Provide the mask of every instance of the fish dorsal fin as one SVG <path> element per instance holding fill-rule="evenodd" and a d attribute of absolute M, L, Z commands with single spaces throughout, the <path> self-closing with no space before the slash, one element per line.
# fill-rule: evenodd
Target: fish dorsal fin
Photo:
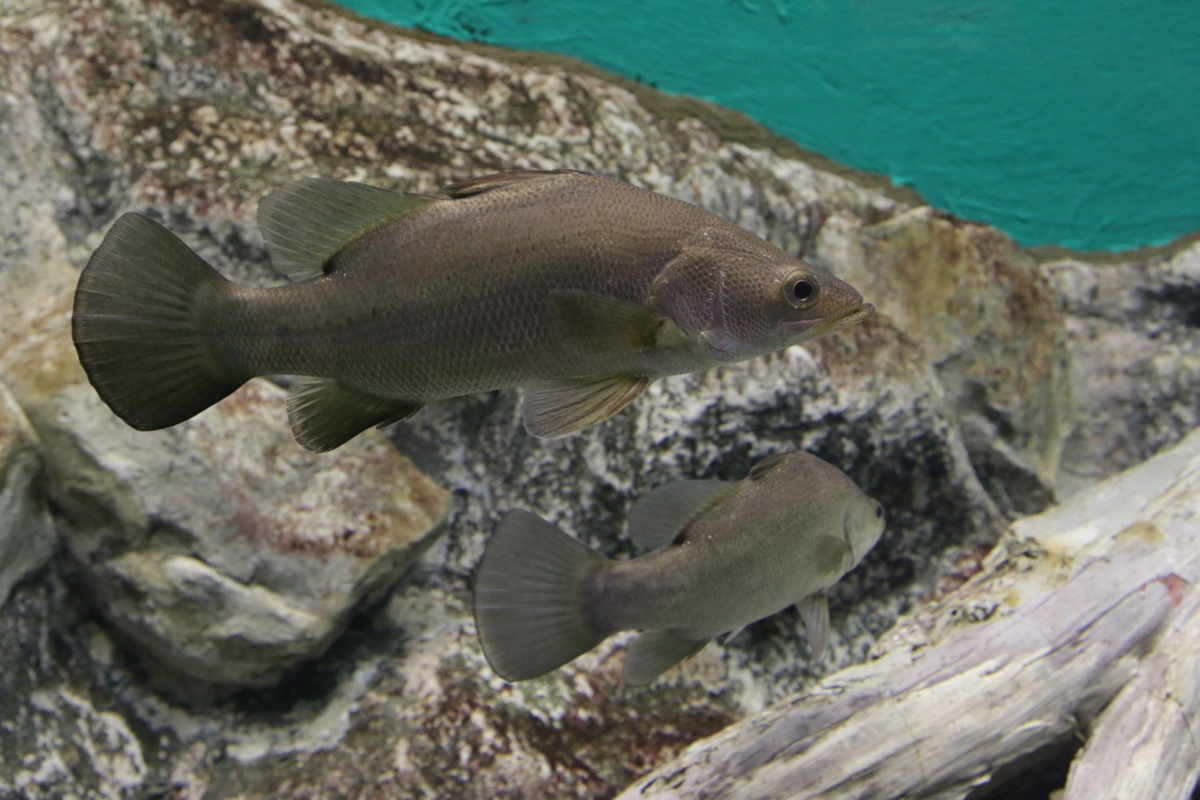
<path fill-rule="evenodd" d="M 571 174 L 577 174 L 586 175 L 590 173 L 566 169 L 554 170 L 512 170 L 476 178 L 444 186 L 443 190 L 450 198 L 459 199 L 476 195 L 515 184 L 554 175 Z"/>
<path fill-rule="evenodd" d="M 827 596 L 824 591 L 819 591 L 803 598 L 795 604 L 805 625 L 807 639 L 810 646 L 811 658 L 815 661 L 821 658 L 827 646 L 830 623 Z"/>
<path fill-rule="evenodd" d="M 630 354 L 655 348 L 660 332 L 668 321 L 639 303 L 578 290 L 557 290 L 550 293 L 550 311 L 554 327 L 568 344 L 588 355 L 607 354 Z"/>
<path fill-rule="evenodd" d="M 536 380 L 526 385 L 523 412 L 524 422 L 527 432 L 539 438 L 557 438 L 577 432 L 614 415 L 639 396 L 649 383 L 649 378 L 615 373 L 579 378 Z"/>
<path fill-rule="evenodd" d="M 789 454 L 785 453 L 779 453 L 767 457 L 759 461 L 752 466 L 747 477 L 751 479 L 758 479 L 772 468 L 783 461 Z"/>
<path fill-rule="evenodd" d="M 360 234 L 392 218 L 417 211 L 439 200 L 433 198 L 390 191 L 357 183 L 321 178 L 303 178 L 276 189 L 259 203 L 258 223 L 274 267 L 294 281 L 303 281 L 322 275 L 328 260 Z"/>
<path fill-rule="evenodd" d="M 654 550 L 672 543 L 687 524 L 719 497 L 732 489 L 735 484 L 716 480 L 687 480 L 667 484 L 648 493 L 633 504 L 628 515 L 628 528 L 630 537 L 636 545 L 644 550 Z"/>

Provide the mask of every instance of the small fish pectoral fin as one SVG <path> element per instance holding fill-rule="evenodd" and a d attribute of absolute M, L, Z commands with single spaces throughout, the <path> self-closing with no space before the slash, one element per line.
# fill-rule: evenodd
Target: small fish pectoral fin
<path fill-rule="evenodd" d="M 324 274 L 326 262 L 359 234 L 395 217 L 416 212 L 439 200 L 425 196 L 394 192 L 358 183 L 319 178 L 303 178 L 276 189 L 259 203 L 258 223 L 274 267 L 293 281 L 304 281 Z"/>
<path fill-rule="evenodd" d="M 659 333 L 667 322 L 666 318 L 649 310 L 638 303 L 584 291 L 558 290 L 550 293 L 552 324 L 567 344 L 588 355 L 605 354 L 629 354 L 643 352 L 656 347 Z"/>
<path fill-rule="evenodd" d="M 820 535 L 814 539 L 810 553 L 811 563 L 818 575 L 831 576 L 833 580 L 838 579 L 853 566 L 853 553 L 851 548 L 844 538 L 825 535 Z"/>
<path fill-rule="evenodd" d="M 480 177 L 444 186 L 443 191 L 453 199 L 469 197 L 522 182 L 546 177 L 551 175 L 574 174 L 590 174 L 576 170 L 559 169 L 546 171 L 540 170 L 513 170 Z"/>
<path fill-rule="evenodd" d="M 539 438 L 557 438 L 577 432 L 614 415 L 641 394 L 649 383 L 649 378 L 622 374 L 610 374 L 581 378 L 538 380 L 526 385 L 523 412 L 525 427 L 530 434 Z"/>
<path fill-rule="evenodd" d="M 632 685 L 642 685 L 652 681 L 668 669 L 698 652 L 707 644 L 708 639 L 700 640 L 691 639 L 672 629 L 649 630 L 640 634 L 627 649 L 622 675 L 623 682 Z"/>
<path fill-rule="evenodd" d="M 348 389 L 335 380 L 318 378 L 300 378 L 292 385 L 287 398 L 288 417 L 295 437 L 302 446 L 313 452 L 324 452 L 334 449 L 368 428 L 375 426 L 381 427 L 411 416 L 423 407 L 422 403 L 373 396 Z"/>
<path fill-rule="evenodd" d="M 827 645 L 830 625 L 827 596 L 824 591 L 818 591 L 798 601 L 796 606 L 805 625 L 807 639 L 810 645 L 811 657 L 815 661 L 821 658 Z"/>
<path fill-rule="evenodd" d="M 629 536 L 637 546 L 645 550 L 654 550 L 672 543 L 685 526 L 714 500 L 732 489 L 735 484 L 716 480 L 687 480 L 664 485 L 643 496 L 632 505 L 627 516 Z"/>

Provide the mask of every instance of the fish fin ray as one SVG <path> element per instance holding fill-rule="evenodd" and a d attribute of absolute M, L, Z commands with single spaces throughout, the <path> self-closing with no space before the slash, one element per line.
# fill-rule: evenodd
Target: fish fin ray
<path fill-rule="evenodd" d="M 723 645 L 727 645 L 744 631 L 747 626 L 743 625 L 726 633 L 721 644 Z"/>
<path fill-rule="evenodd" d="M 627 650 L 622 673 L 622 680 L 629 685 L 641 685 L 649 683 L 667 670 L 698 652 L 707 644 L 708 639 L 698 640 L 688 638 L 675 628 L 643 631 L 631 644 Z"/>
<path fill-rule="evenodd" d="M 416 212 L 440 200 L 419 195 L 399 193 L 359 183 L 320 178 L 303 178 L 275 189 L 260 202 L 258 209 L 258 223 L 274 267 L 292 280 L 298 282 L 323 275 L 328 260 L 360 234 L 398 216 Z"/>
<path fill-rule="evenodd" d="M 751 479 L 758 479 L 768 472 L 773 467 L 787 459 L 790 453 L 776 453 L 760 460 L 751 467 L 747 477 Z"/>
<path fill-rule="evenodd" d="M 422 403 L 374 396 L 352 390 L 330 378 L 297 378 L 290 388 L 287 399 L 288 417 L 296 440 L 305 448 L 314 452 L 326 452 L 335 448 L 372 426 L 381 427 L 411 416 L 422 407 Z"/>
<path fill-rule="evenodd" d="M 547 177 L 552 175 L 573 174 L 592 174 L 576 170 L 562 169 L 554 170 L 512 170 L 476 178 L 443 186 L 443 192 L 453 199 L 459 199 L 481 194 L 518 183 Z"/>
<path fill-rule="evenodd" d="M 476 575 L 474 587 L 476 628 L 483 651 L 493 670 L 508 682 L 536 678 L 560 667 L 599 644 L 607 634 L 590 630 L 581 592 L 583 580 L 590 570 L 608 559 L 531 512 L 518 509 L 507 513 L 488 543 Z"/>
<path fill-rule="evenodd" d="M 650 383 L 647 377 L 614 373 L 580 378 L 536 380 L 526 385 L 523 409 L 524 424 L 528 433 L 539 438 L 557 438 L 577 432 L 611 417 L 639 396 Z"/>
<path fill-rule="evenodd" d="M 809 643 L 812 661 L 819 660 L 823 655 L 828 641 L 830 624 L 827 594 L 823 591 L 819 591 L 803 598 L 797 602 L 796 606 L 805 625 L 806 637 Z"/>
<path fill-rule="evenodd" d="M 639 352 L 654 348 L 667 320 L 638 303 L 578 290 L 558 290 L 550 293 L 551 317 L 556 329 L 567 343 L 590 355 L 599 353 L 620 354 Z"/>
<path fill-rule="evenodd" d="M 232 393 L 251 376 L 233 374 L 209 354 L 195 300 L 198 292 L 207 292 L 213 302 L 219 302 L 220 289 L 228 282 L 184 243 L 154 219 L 135 213 L 126 213 L 113 224 L 81 274 L 75 293 L 72 320 L 72 336 L 81 364 L 101 398 L 123 420 L 137 430 L 155 430 L 183 422 Z"/>
<path fill-rule="evenodd" d="M 717 480 L 686 480 L 667 484 L 657 488 L 638 499 L 631 507 L 627 517 L 629 536 L 636 545 L 644 550 L 654 550 L 672 543 L 676 537 L 697 515 L 717 498 L 729 491 L 736 484 Z"/>

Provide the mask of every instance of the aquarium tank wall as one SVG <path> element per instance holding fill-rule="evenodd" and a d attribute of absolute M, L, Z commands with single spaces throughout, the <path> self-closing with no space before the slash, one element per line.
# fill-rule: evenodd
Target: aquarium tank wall
<path fill-rule="evenodd" d="M 615 0 L 600 5 L 583 0 L 341 0 L 341 4 L 361 14 L 461 39 L 571 55 L 668 92 L 692 95 L 737 109 L 810 150 L 859 169 L 881 173 L 915 188 L 930 204 L 999 227 L 1024 246 L 1055 245 L 1086 250 L 1119 250 L 1163 244 L 1200 227 L 1200 22 L 1191 4 L 1100 0 L 1082 7 L 1074 3 L 983 3 L 972 0 L 864 0 L 842 3 L 789 0 Z"/>

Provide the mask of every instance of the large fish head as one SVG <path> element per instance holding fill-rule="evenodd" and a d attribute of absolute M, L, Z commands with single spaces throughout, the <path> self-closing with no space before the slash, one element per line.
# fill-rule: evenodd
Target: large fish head
<path fill-rule="evenodd" d="M 701 345 L 714 360 L 729 362 L 764 354 L 856 324 L 874 316 L 874 306 L 864 303 L 861 294 L 847 283 L 796 258 L 790 257 L 758 239 L 748 245 L 745 239 L 725 240 L 710 233 L 702 243 L 692 242 L 659 278 L 654 293 L 655 299 L 691 339 Z"/>

